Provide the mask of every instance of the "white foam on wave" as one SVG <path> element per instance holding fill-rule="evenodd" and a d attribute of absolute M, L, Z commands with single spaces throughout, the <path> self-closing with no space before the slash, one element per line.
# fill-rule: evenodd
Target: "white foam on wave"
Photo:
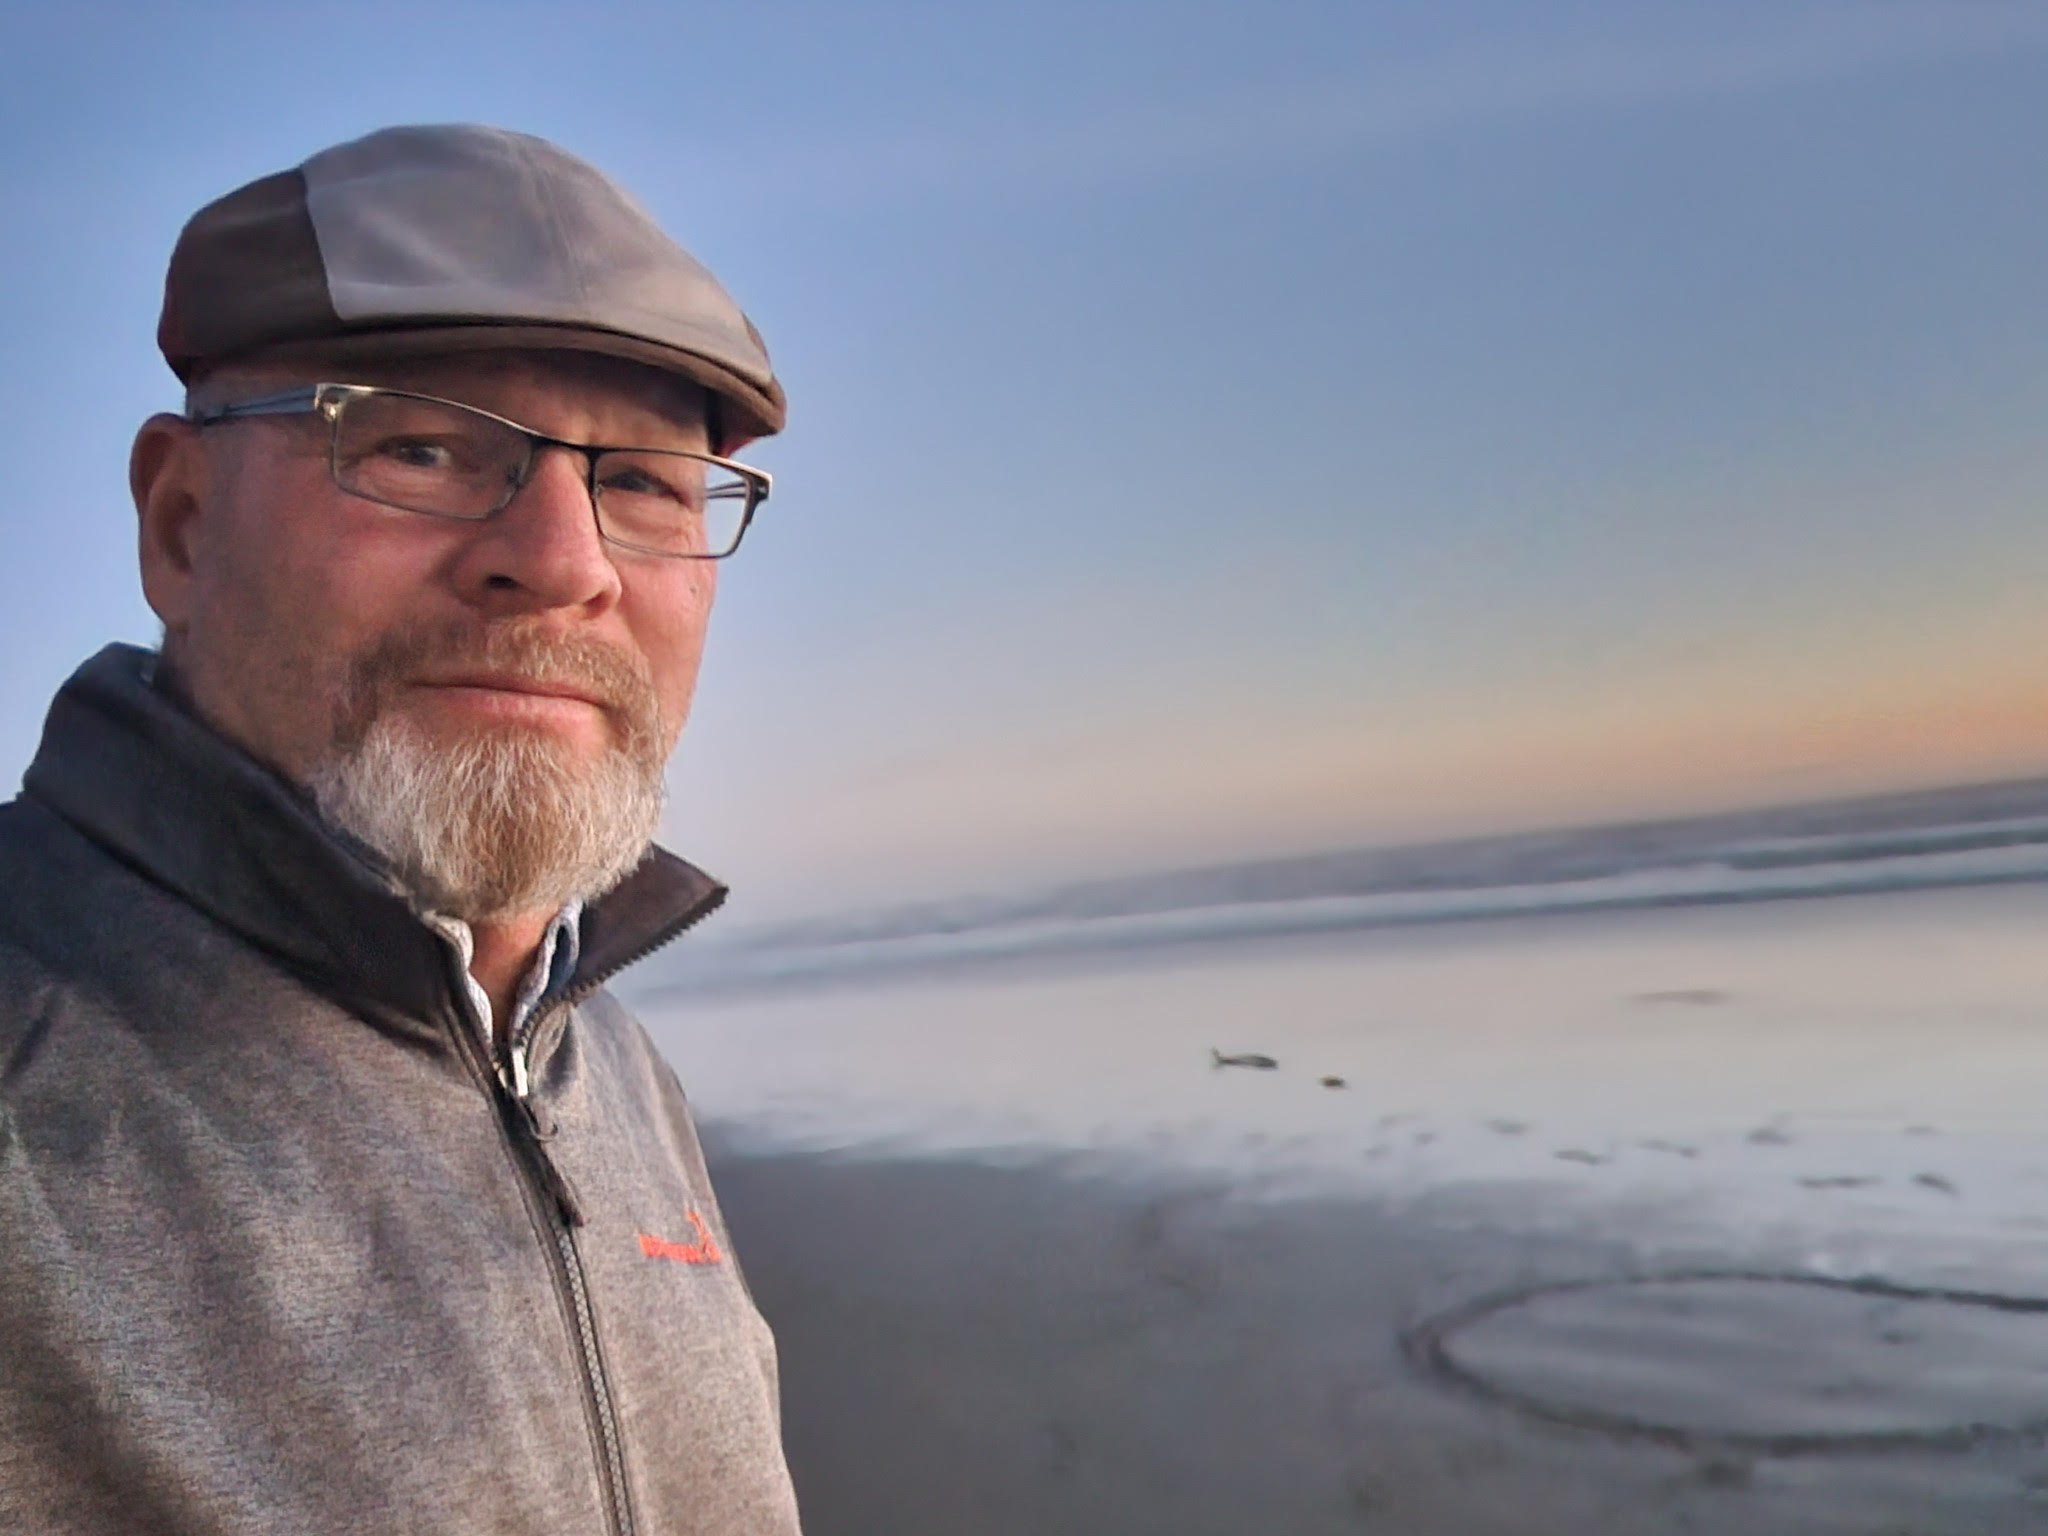
<path fill-rule="evenodd" d="M 1527 884 L 1224 903 L 1161 911 L 988 923 L 968 929 L 811 946 L 743 948 L 709 954 L 691 977 L 698 987 L 730 987 L 750 981 L 775 982 L 1082 951 L 1144 947 L 1493 918 L 1622 910 L 1632 908 L 1843 895 L 2048 880 L 2048 842 L 1947 852 L 1904 854 L 1845 862 L 1816 861 L 1760 868 L 1735 866 L 1718 859 L 1649 871 Z"/>

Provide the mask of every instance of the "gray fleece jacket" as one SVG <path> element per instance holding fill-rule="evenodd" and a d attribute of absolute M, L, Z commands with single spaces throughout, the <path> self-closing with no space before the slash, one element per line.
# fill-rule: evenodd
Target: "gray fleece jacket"
<path fill-rule="evenodd" d="M 766 1536 L 799 1528 L 779 1440 L 774 1347 L 736 1266 L 678 1081 L 602 982 L 713 909 L 724 891 L 700 872 L 657 849 L 619 889 L 584 912 L 576 971 L 517 1032 L 526 1097 L 517 1096 L 465 1017 L 460 963 L 368 860 L 322 829 L 298 793 L 210 732 L 148 683 L 149 653 L 111 646 L 61 689 L 19 799 L 0 808 L 0 1531 L 50 1533 L 530 1533 L 534 1536 Z"/>

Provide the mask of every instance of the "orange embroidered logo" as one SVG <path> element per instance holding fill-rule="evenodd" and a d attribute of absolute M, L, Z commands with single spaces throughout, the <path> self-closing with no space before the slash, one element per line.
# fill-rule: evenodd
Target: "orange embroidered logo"
<path fill-rule="evenodd" d="M 650 1258 L 658 1258 L 694 1265 L 722 1263 L 723 1255 L 702 1216 L 692 1208 L 686 1214 L 698 1237 L 695 1242 L 675 1242 L 643 1233 L 637 1234 L 643 1253 Z"/>

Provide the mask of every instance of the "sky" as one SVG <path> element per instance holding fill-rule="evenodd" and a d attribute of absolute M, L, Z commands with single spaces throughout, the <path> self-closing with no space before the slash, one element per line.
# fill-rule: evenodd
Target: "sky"
<path fill-rule="evenodd" d="M 698 704 L 673 770 L 665 842 L 727 877 L 754 918 L 1137 868 L 2048 772 L 2048 9 L 2031 0 L 1479 0 L 1205 3 L 355 4 L 340 10 L 223 3 L 0 7 L 0 441 L 14 478 L 0 511 L 0 784 L 27 764 L 52 690 L 105 641 L 155 639 L 136 579 L 124 462 L 136 424 L 178 397 L 152 342 L 164 264 L 182 221 L 213 196 L 390 122 L 480 120 L 547 136 L 613 174 L 725 281 L 763 330 L 793 403 L 788 433 L 751 451 L 778 489 L 723 583 Z"/>

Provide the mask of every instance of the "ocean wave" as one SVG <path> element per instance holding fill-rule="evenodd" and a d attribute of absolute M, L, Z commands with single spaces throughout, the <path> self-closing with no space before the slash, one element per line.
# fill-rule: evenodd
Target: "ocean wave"
<path fill-rule="evenodd" d="M 2048 880 L 2048 780 L 2033 780 L 1651 823 L 1573 829 L 1260 861 L 852 914 L 737 935 L 724 943 L 692 946 L 648 980 L 667 990 L 727 990 L 1051 955 L 1495 918 Z"/>

